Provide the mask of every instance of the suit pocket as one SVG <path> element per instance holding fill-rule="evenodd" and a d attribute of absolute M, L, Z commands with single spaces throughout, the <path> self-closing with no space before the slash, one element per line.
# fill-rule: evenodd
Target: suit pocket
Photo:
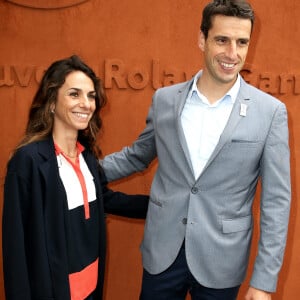
<path fill-rule="evenodd" d="M 226 219 L 222 220 L 223 233 L 231 233 L 243 231 L 247 230 L 251 228 L 253 224 L 252 217 L 253 216 L 249 215 L 247 216 L 246 216 L 234 219 Z"/>
<path fill-rule="evenodd" d="M 245 147 L 255 147 L 261 144 L 263 142 L 259 141 L 246 140 L 238 139 L 232 139 L 231 141 L 232 145 L 240 146 Z"/>
<path fill-rule="evenodd" d="M 155 205 L 161 207 L 163 206 L 161 202 L 157 200 L 152 198 L 151 196 L 149 201 Z"/>

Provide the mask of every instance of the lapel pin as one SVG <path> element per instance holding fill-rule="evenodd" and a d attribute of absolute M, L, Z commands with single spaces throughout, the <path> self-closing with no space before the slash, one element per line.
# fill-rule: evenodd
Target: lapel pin
<path fill-rule="evenodd" d="M 241 103 L 240 110 L 240 116 L 241 116 L 245 117 L 247 113 L 247 105 L 243 103 Z"/>

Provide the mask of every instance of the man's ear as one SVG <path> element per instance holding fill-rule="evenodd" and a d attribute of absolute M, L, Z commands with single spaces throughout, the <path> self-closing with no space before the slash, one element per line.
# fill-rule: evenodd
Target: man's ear
<path fill-rule="evenodd" d="M 198 36 L 198 45 L 200 49 L 200 50 L 204 52 L 205 44 L 205 40 L 206 42 L 205 36 L 201 30 L 200 29 Z"/>

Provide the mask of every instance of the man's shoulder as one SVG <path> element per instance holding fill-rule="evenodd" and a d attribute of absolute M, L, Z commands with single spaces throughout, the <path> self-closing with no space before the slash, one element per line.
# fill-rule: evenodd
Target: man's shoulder
<path fill-rule="evenodd" d="M 249 98 L 253 100 L 258 100 L 256 101 L 262 102 L 266 104 L 271 104 L 276 105 L 283 104 L 283 102 L 279 99 L 272 95 L 267 93 L 264 91 L 242 80 L 240 89 L 241 95 L 243 95 L 244 98 Z"/>
<path fill-rule="evenodd" d="M 192 81 L 193 80 L 189 80 L 189 81 L 182 82 L 167 86 L 163 87 L 162 87 L 156 90 L 156 93 L 162 94 L 166 93 L 167 94 L 177 93 L 184 90 L 189 87 Z"/>

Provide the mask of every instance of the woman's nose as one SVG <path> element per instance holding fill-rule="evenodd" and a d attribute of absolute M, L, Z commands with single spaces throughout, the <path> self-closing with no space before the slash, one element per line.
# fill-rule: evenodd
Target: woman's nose
<path fill-rule="evenodd" d="M 89 108 L 90 106 L 90 102 L 88 97 L 86 96 L 82 96 L 80 99 L 79 106 L 81 107 L 85 107 Z"/>

